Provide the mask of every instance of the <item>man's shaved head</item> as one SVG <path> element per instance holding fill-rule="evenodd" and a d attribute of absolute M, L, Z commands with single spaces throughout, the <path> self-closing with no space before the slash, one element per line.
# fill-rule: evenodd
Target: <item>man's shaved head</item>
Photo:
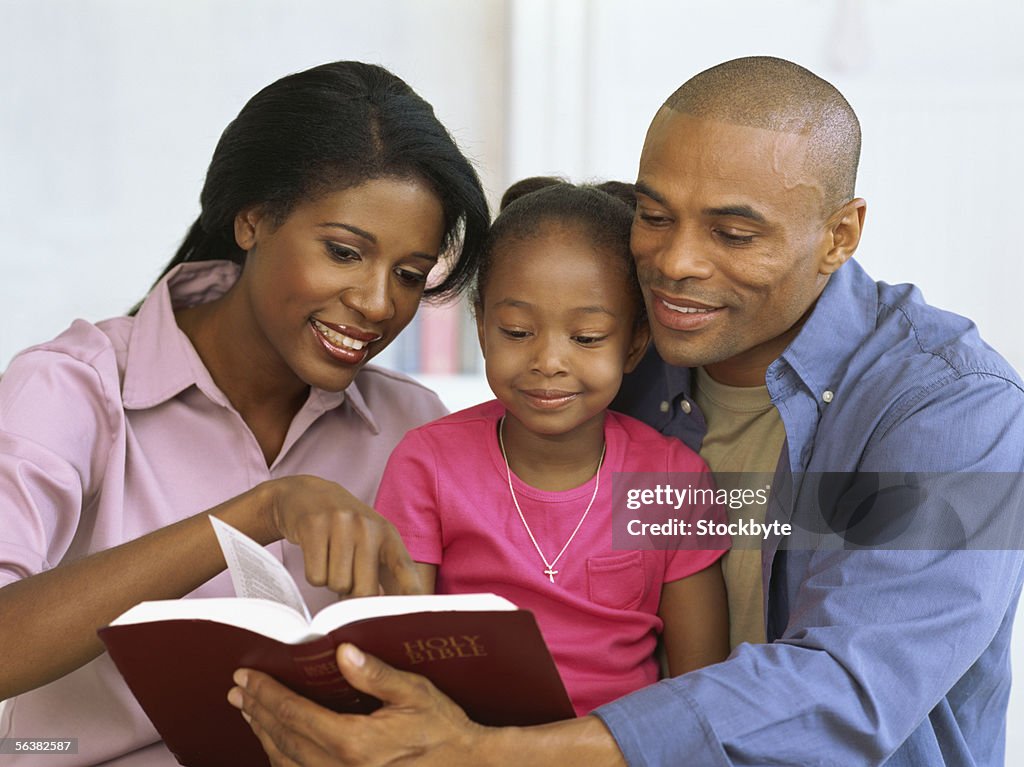
<path fill-rule="evenodd" d="M 731 60 L 699 73 L 679 87 L 663 104 L 672 111 L 702 118 L 804 136 L 808 142 L 805 169 L 821 182 L 827 213 L 853 198 L 861 141 L 859 121 L 850 105 L 834 86 L 804 68 L 783 59 L 760 56 Z"/>

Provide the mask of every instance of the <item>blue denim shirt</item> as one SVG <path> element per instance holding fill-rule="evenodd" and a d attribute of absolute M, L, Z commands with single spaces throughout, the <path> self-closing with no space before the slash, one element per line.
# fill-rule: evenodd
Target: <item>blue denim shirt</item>
<path fill-rule="evenodd" d="M 651 686 L 597 710 L 631 765 L 889 765 L 893 767 L 1002 766 L 1010 679 L 1010 633 L 1024 573 L 1022 550 L 802 550 L 780 547 L 778 538 L 766 540 L 762 553 L 768 645 L 740 645 L 727 661 Z M 766 383 L 787 432 L 774 487 L 802 472 L 1009 472 L 1016 478 L 1024 468 L 1024 388 L 1010 365 L 982 341 L 969 320 L 928 306 L 914 286 L 876 283 L 852 260 L 834 274 L 797 338 L 767 370 Z M 706 425 L 691 395 L 690 370 L 668 366 L 652 351 L 625 384 L 614 406 L 699 449 Z M 1001 512 L 1017 526 L 1024 513 L 1019 506 Z"/>

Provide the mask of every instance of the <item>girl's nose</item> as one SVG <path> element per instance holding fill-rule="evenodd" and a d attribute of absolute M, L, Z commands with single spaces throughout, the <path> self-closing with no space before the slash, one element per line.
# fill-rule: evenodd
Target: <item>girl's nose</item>
<path fill-rule="evenodd" d="M 566 355 L 566 344 L 564 340 L 542 335 L 537 338 L 535 348 L 534 369 L 545 376 L 552 377 L 567 372 Z"/>

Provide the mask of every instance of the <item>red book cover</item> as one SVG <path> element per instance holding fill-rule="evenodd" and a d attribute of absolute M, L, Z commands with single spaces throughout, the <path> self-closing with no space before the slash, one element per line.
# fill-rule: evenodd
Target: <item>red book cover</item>
<path fill-rule="evenodd" d="M 248 667 L 267 672 L 298 693 L 338 712 L 369 713 L 379 706 L 378 700 L 353 690 L 341 676 L 335 661 L 335 647 L 347 641 L 397 667 L 422 674 L 462 706 L 474 721 L 490 725 L 530 725 L 574 717 L 573 708 L 532 614 L 490 594 L 404 597 L 375 597 L 338 603 L 322 610 L 310 623 L 289 608 L 268 601 L 244 599 L 174 600 L 141 604 L 98 633 L 137 700 L 180 763 L 192 767 L 227 767 L 269 764 L 261 746 L 237 710 L 225 701 L 235 668 Z M 382 603 L 383 611 L 403 612 L 345 621 L 344 615 L 353 604 L 357 613 L 370 602 Z M 497 604 L 497 609 L 471 609 L 480 604 Z M 260 627 L 269 626 L 278 639 L 265 635 Z M 229 623 L 213 618 L 225 614 L 233 615 Z M 466 604 L 465 609 L 447 607 L 453 604 Z"/>

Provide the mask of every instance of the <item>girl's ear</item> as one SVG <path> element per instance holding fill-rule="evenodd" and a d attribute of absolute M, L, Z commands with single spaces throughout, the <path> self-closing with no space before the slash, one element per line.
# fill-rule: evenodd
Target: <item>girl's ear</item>
<path fill-rule="evenodd" d="M 633 371 L 643 357 L 649 345 L 651 336 L 649 323 L 645 317 L 637 323 L 634 331 L 633 336 L 624 366 L 624 373 L 629 373 Z"/>
<path fill-rule="evenodd" d="M 486 359 L 486 349 L 484 328 L 483 319 L 483 307 L 481 303 L 477 302 L 473 308 L 473 312 L 477 328 L 478 338 L 482 356 Z"/>

